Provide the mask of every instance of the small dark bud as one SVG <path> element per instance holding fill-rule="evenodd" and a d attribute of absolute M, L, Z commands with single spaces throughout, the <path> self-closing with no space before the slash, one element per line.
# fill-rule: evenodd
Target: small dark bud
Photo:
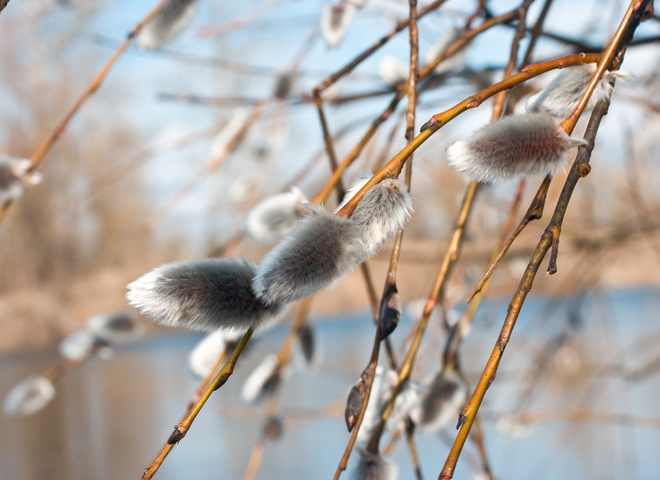
<path fill-rule="evenodd" d="M 435 117 L 432 117 L 431 119 L 422 125 L 420 129 L 420 133 L 424 132 L 424 131 L 429 129 L 433 127 L 438 123 Z"/>
<path fill-rule="evenodd" d="M 467 417 L 462 411 L 459 415 L 458 422 L 457 421 L 456 429 L 460 429 L 462 426 L 467 421 Z"/>
<path fill-rule="evenodd" d="M 314 359 L 316 348 L 316 342 L 313 329 L 308 323 L 304 323 L 300 328 L 298 332 L 298 341 L 304 358 L 307 365 L 311 365 Z"/>
<path fill-rule="evenodd" d="M 263 433 L 266 438 L 270 440 L 276 440 L 280 438 L 283 432 L 283 425 L 280 417 L 275 416 L 271 416 L 267 421 L 263 429 Z"/>
<path fill-rule="evenodd" d="M 345 414 L 345 419 L 348 430 L 350 433 L 352 431 L 357 421 L 367 389 L 367 382 L 369 378 L 368 369 L 365 369 L 360 378 L 352 388 L 348 396 Z"/>
<path fill-rule="evenodd" d="M 381 341 L 388 337 L 396 328 L 401 318 L 402 307 L 400 297 L 395 284 L 385 295 L 381 303 L 380 314 L 380 339 Z"/>
<path fill-rule="evenodd" d="M 167 443 L 170 445 L 173 445 L 177 443 L 185 437 L 185 432 L 182 432 L 179 425 L 175 425 L 174 430 L 168 439 Z"/>
<path fill-rule="evenodd" d="M 349 432 L 351 433 L 357 421 L 367 387 L 361 378 L 351 390 L 348 396 L 345 414 L 345 421 Z"/>
<path fill-rule="evenodd" d="M 283 73 L 277 77 L 273 93 L 273 95 L 276 99 L 283 100 L 287 98 L 290 95 L 293 83 L 293 78 L 291 74 L 287 73 Z"/>
<path fill-rule="evenodd" d="M 223 386 L 227 381 L 230 375 L 229 374 L 225 374 L 219 381 L 215 387 L 214 390 L 217 390 Z"/>

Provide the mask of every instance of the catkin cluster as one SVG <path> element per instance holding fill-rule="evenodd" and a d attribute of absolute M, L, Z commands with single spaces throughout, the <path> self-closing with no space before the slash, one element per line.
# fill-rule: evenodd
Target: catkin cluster
<path fill-rule="evenodd" d="M 386 179 L 369 190 L 356 208 L 351 218 L 337 216 L 316 206 L 305 204 L 309 213 L 265 256 L 258 267 L 243 259 L 210 259 L 172 263 L 157 268 L 128 285 L 127 298 L 130 304 L 146 317 L 168 326 L 180 326 L 195 330 L 210 332 L 219 329 L 244 331 L 250 328 L 258 328 L 269 323 L 281 314 L 289 304 L 316 294 L 336 283 L 377 252 L 387 240 L 403 228 L 412 213 L 412 198 L 403 182 L 395 179 Z M 284 223 L 288 225 L 287 215 L 297 215 L 297 210 L 279 197 L 278 202 L 286 213 Z M 282 231 L 281 223 L 269 225 L 277 231 Z M 352 195 L 360 189 L 355 187 L 347 195 Z"/>
<path fill-rule="evenodd" d="M 569 149 L 587 144 L 583 139 L 568 135 L 557 123 L 571 115 L 585 92 L 596 70 L 595 65 L 579 65 L 565 70 L 542 91 L 528 99 L 523 113 L 508 116 L 482 127 L 469 140 L 456 142 L 448 148 L 446 154 L 448 162 L 459 172 L 480 182 L 496 182 L 521 176 L 553 175 L 563 167 Z M 598 83 L 585 108 L 590 110 L 600 101 L 609 97 L 612 91 L 611 80 L 615 77 L 627 77 L 623 72 L 607 72 Z"/>

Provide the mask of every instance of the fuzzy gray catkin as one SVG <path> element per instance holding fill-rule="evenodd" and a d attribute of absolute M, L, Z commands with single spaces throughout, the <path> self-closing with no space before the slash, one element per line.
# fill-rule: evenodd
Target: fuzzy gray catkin
<path fill-rule="evenodd" d="M 53 400 L 56 394 L 55 389 L 51 380 L 41 375 L 32 375 L 32 376 L 18 383 L 8 393 L 3 405 L 4 412 L 9 416 L 15 417 L 20 416 L 29 416 L 41 410 Z"/>
<path fill-rule="evenodd" d="M 308 297 L 332 285 L 349 273 L 359 264 L 360 253 L 359 232 L 352 221 L 326 212 L 315 206 L 309 215 L 302 219 L 296 228 L 268 253 L 257 268 L 252 285 L 256 296 L 267 304 L 276 303 L 291 303 Z"/>
<path fill-rule="evenodd" d="M 136 41 L 139 48 L 146 50 L 153 50 L 161 48 L 173 40 L 191 21 L 195 11 L 196 5 L 196 0 L 167 0 L 166 3 L 150 22 L 148 22 L 137 36 Z"/>
<path fill-rule="evenodd" d="M 509 116 L 488 124 L 475 133 L 471 139 L 454 143 L 447 150 L 446 154 L 448 162 L 455 170 L 481 182 L 493 182 L 511 179 L 523 175 L 552 175 L 564 165 L 567 152 L 571 148 L 586 144 L 584 140 L 574 137 L 569 137 L 555 122 L 552 116 L 545 111 Z"/>
<path fill-rule="evenodd" d="M 440 372 L 433 380 L 418 404 L 413 410 L 410 415 L 416 429 L 421 432 L 436 432 L 454 420 L 458 420 L 459 413 L 467 400 L 467 386 L 454 370 Z"/>
<path fill-rule="evenodd" d="M 144 275 L 127 286 L 129 290 L 126 295 L 130 304 L 145 316 L 164 325 L 176 327 L 183 327 L 193 330 L 210 332 L 219 329 L 235 329 L 244 331 L 251 327 L 256 328 L 277 317 L 283 311 L 279 302 L 270 302 L 267 306 L 255 296 L 251 288 L 251 284 L 254 274 L 254 266 L 243 259 L 206 259 L 197 261 L 187 261 L 163 265 Z"/>
<path fill-rule="evenodd" d="M 317 207 L 310 207 L 311 214 L 304 218 L 293 231 L 266 255 L 257 269 L 253 283 L 254 293 L 266 303 L 277 302 L 284 304 L 307 298 L 335 284 L 346 275 L 353 271 L 355 267 L 375 254 L 384 243 L 402 228 L 410 217 L 412 210 L 412 197 L 405 190 L 405 184 L 393 179 L 387 179 L 370 189 L 356 208 L 350 219 L 330 214 Z"/>
<path fill-rule="evenodd" d="M 305 194 L 294 186 L 290 191 L 274 195 L 266 198 L 253 207 L 247 216 L 244 225 L 244 230 L 251 238 L 264 243 L 274 243 L 278 241 L 292 230 L 293 230 L 304 214 L 303 204 L 308 203 Z"/>
<path fill-rule="evenodd" d="M 580 64 L 564 70 L 544 89 L 537 94 L 529 98 L 526 103 L 526 110 L 530 112 L 545 111 L 560 121 L 570 116 L 575 109 L 596 71 L 596 64 Z M 626 73 L 606 71 L 596 86 L 586 106 L 585 111 L 593 109 L 598 102 L 611 96 L 612 88 L 610 81 L 612 77 L 627 77 Z"/>
<path fill-rule="evenodd" d="M 322 36 L 329 47 L 333 49 L 337 47 L 347 33 L 351 20 L 357 8 L 354 4 L 349 2 L 348 4 L 325 4 L 322 11 L 320 24 Z"/>
<path fill-rule="evenodd" d="M 28 172 L 31 162 L 26 159 L 21 159 L 13 158 L 5 154 L 0 154 L 0 206 L 17 199 L 22 195 L 26 185 L 33 185 L 41 182 L 41 174 L 34 172 Z"/>
<path fill-rule="evenodd" d="M 398 477 L 398 467 L 395 462 L 379 454 L 371 453 L 365 450 L 359 450 L 360 458 L 357 466 L 352 475 L 352 480 L 396 480 Z"/>
<path fill-rule="evenodd" d="M 360 239 L 363 248 L 364 260 L 376 254 L 385 243 L 403 228 L 413 213 L 412 196 L 408 191 L 405 183 L 397 179 L 389 179 L 384 180 L 370 189 L 356 208 L 350 219 L 358 226 Z"/>

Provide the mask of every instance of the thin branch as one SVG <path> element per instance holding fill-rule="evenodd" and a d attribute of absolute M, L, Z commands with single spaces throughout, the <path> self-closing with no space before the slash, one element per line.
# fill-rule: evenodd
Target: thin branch
<path fill-rule="evenodd" d="M 393 30 L 379 40 L 373 45 L 363 52 L 341 69 L 324 80 L 314 89 L 315 93 L 320 93 L 328 88 L 342 77 L 348 74 L 358 65 L 391 39 L 395 35 L 408 27 L 410 21 L 409 17 L 398 22 Z M 446 0 L 436 0 L 420 10 L 417 15 L 418 19 L 439 8 Z"/>
<path fill-rule="evenodd" d="M 551 179 L 551 176 L 546 176 L 542 182 L 529 207 L 526 213 L 516 229 L 511 234 L 507 240 L 503 244 L 493 259 L 486 273 L 469 296 L 466 301 L 468 303 L 472 302 L 476 295 L 481 292 L 484 287 L 517 237 L 531 221 L 540 219 L 542 216 Z"/>
<path fill-rule="evenodd" d="M 467 110 L 478 107 L 487 99 L 499 92 L 505 90 L 544 73 L 558 68 L 597 61 L 600 55 L 596 54 L 575 54 L 524 67 L 521 72 L 491 86 L 468 98 L 444 112 L 435 115 L 427 122 L 423 126 L 420 134 L 394 157 L 376 174 L 367 183 L 337 214 L 344 216 L 350 216 L 357 205 L 367 191 L 385 178 L 397 176 L 409 155 L 422 145 L 426 140 L 443 126 Z"/>
<path fill-rule="evenodd" d="M 562 190 L 553 216 L 542 236 L 522 277 L 518 287 L 509 305 L 508 312 L 501 331 L 490 357 L 468 404 L 461 414 L 459 422 L 460 429 L 441 472 L 438 480 L 448 480 L 452 477 L 463 446 L 476 417 L 477 412 L 489 386 L 493 381 L 502 356 L 508 342 L 525 299 L 532 287 L 533 281 L 542 261 L 554 241 L 554 230 L 558 229 L 565 215 L 569 201 L 579 179 L 587 173 L 592 147 L 581 146 L 578 150 L 578 154 Z M 634 0 L 623 19 L 620 27 L 607 50 L 607 55 L 612 59 L 617 52 L 619 63 L 645 8 L 649 0 Z M 592 114 L 584 138 L 593 146 L 599 125 L 609 106 L 609 99 L 599 103 Z M 602 62 L 601 67 L 610 67 L 610 62 Z"/>
<path fill-rule="evenodd" d="M 373 121 L 369 129 L 350 153 L 342 162 L 321 191 L 314 199 L 314 203 L 321 203 L 326 199 L 333 187 L 346 169 L 358 156 L 364 147 L 375 134 L 380 125 L 386 121 L 397 107 L 399 101 L 407 94 L 407 82 L 398 87 L 398 93 L 381 115 Z M 500 16 L 487 21 L 475 28 L 464 34 L 433 61 L 420 70 L 418 80 L 421 80 L 432 74 L 435 67 L 467 45 L 477 35 L 516 16 L 516 9 Z M 355 207 L 367 190 L 387 176 L 398 177 L 405 161 L 416 148 L 428 138 L 433 132 L 425 133 L 423 132 L 395 157 L 396 161 L 393 167 L 394 158 L 390 163 L 387 171 L 382 170 L 368 182 L 368 188 L 364 188 L 339 212 L 343 216 L 350 216 Z M 460 114 L 463 110 L 455 114 Z"/>
<path fill-rule="evenodd" d="M 212 393 L 224 385 L 233 373 L 237 361 L 243 350 L 253 333 L 253 329 L 249 328 L 233 350 L 232 354 L 224 366 L 218 373 L 213 381 L 207 388 L 202 396 L 180 423 L 176 425 L 166 444 L 158 456 L 150 466 L 146 468 L 141 479 L 146 480 L 153 478 L 174 445 L 183 439 L 192 425 L 193 422 Z"/>
<path fill-rule="evenodd" d="M 477 181 L 471 181 L 465 193 L 452 238 L 446 250 L 434 284 L 423 311 L 421 319 L 417 323 L 415 336 L 399 371 L 398 381 L 393 390 L 392 395 L 383 412 L 379 423 L 375 429 L 369 442 L 368 450 L 376 451 L 386 423 L 393 409 L 396 398 L 402 389 L 405 382 L 410 378 L 416 355 L 430 318 L 430 314 L 436 305 L 449 274 L 451 268 L 457 259 L 468 219 L 479 187 Z"/>

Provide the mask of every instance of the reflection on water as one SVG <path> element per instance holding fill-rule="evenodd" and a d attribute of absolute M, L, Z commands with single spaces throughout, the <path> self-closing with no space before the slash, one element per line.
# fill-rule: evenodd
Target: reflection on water
<path fill-rule="evenodd" d="M 657 478 L 660 467 L 660 429 L 635 427 L 629 417 L 623 424 L 563 421 L 539 424 L 519 439 L 509 436 L 496 427 L 496 414 L 520 408 L 525 411 L 562 412 L 583 409 L 659 418 L 660 374 L 642 369 L 660 356 L 659 292 L 647 290 L 590 295 L 586 300 L 573 299 L 561 301 L 533 300 L 526 304 L 495 381 L 482 406 L 487 448 L 494 471 L 499 478 Z M 198 383 L 187 373 L 187 355 L 199 339 L 198 335 L 166 333 L 120 349 L 111 361 L 93 360 L 56 383 L 57 399 L 43 411 L 29 418 L 3 418 L 3 434 L 0 438 L 0 479 L 137 479 L 162 446 L 182 414 Z M 301 415 L 332 404 L 343 409 L 346 394 L 367 362 L 374 329 L 368 316 L 349 316 L 335 319 L 314 319 L 326 356 L 318 372 L 296 371 L 285 383 L 280 403 L 284 416 L 285 434 L 281 440 L 268 442 L 258 479 L 302 479 L 331 478 L 348 439 L 342 415 Z M 243 478 L 254 442 L 259 438 L 264 408 L 244 406 L 239 396 L 243 379 L 265 353 L 276 351 L 287 330 L 282 324 L 254 344 L 225 386 L 213 396 L 185 438 L 167 458 L 156 479 Z M 493 346 L 507 305 L 493 302 L 483 308 L 464 347 L 463 362 L 471 382 L 475 382 Z M 17 381 L 51 366 L 58 360 L 55 348 L 47 351 L 0 358 L 0 395 L 4 396 Z M 418 435 L 418 447 L 425 478 L 435 478 L 443 465 L 453 434 L 450 428 L 441 435 Z M 417 363 L 420 378 L 437 368 L 442 333 L 434 326 Z M 455 478 L 470 478 L 479 464 L 473 445 L 467 445 Z M 402 479 L 413 478 L 407 450 L 400 444 L 392 456 L 399 464 Z M 393 336 L 395 346 L 403 341 L 413 321 L 405 318 Z M 567 318 L 572 318 L 574 329 L 566 330 Z M 623 374 L 640 372 L 634 381 Z"/>

